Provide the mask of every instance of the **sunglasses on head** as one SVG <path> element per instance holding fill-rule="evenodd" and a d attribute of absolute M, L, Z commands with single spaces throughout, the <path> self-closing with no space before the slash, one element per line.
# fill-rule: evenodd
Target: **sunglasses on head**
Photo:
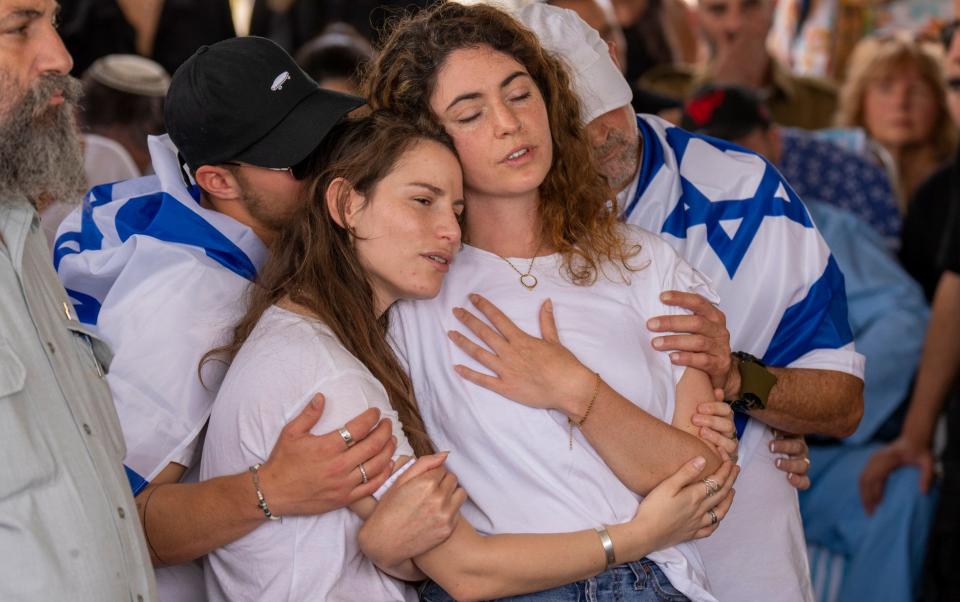
<path fill-rule="evenodd" d="M 302 180 L 306 177 L 310 161 L 310 156 L 290 167 L 269 167 L 259 166 L 233 161 L 225 161 L 220 164 L 225 165 L 229 165 L 241 167 L 254 167 L 271 171 L 280 172 L 287 172 L 293 177 L 298 180 Z"/>

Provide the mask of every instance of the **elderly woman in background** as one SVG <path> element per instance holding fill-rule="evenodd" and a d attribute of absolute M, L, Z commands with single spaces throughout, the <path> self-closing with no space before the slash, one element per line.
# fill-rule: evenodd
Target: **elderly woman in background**
<path fill-rule="evenodd" d="M 863 128 L 869 138 L 880 146 L 891 158 L 893 176 L 898 185 L 901 211 L 906 213 L 908 201 L 919 184 L 935 171 L 937 167 L 951 155 L 956 143 L 956 132 L 946 107 L 945 89 L 938 51 L 929 45 L 900 34 L 866 37 L 855 47 L 849 63 L 846 82 L 841 91 L 838 125 Z"/>

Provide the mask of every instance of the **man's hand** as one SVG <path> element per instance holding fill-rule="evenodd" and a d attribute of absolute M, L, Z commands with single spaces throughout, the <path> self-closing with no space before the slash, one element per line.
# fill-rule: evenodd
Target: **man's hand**
<path fill-rule="evenodd" d="M 731 359 L 730 339 L 724 313 L 703 297 L 697 294 L 678 291 L 667 291 L 661 294 L 661 301 L 667 305 L 678 306 L 691 311 L 694 315 L 665 315 L 650 319 L 646 325 L 651 332 L 664 332 L 683 333 L 653 338 L 653 347 L 662 351 L 671 351 L 670 358 L 674 364 L 697 368 L 707 373 L 710 377 L 713 387 L 723 389 L 725 398 L 732 399 L 739 395 L 738 374 Z M 735 383 L 736 389 L 730 390 Z"/>
<path fill-rule="evenodd" d="M 458 484 L 457 478 L 442 466 L 448 453 L 439 453 L 419 458 L 411 468 L 401 475 L 379 501 L 373 513 L 367 519 L 359 533 L 358 540 L 365 555 L 381 567 L 390 567 L 426 552 L 447 540 L 453 532 L 458 522 L 460 508 L 466 498 L 466 493 Z"/>
<path fill-rule="evenodd" d="M 882 501 L 886 481 L 890 474 L 902 466 L 916 465 L 920 472 L 920 489 L 924 494 L 928 493 L 934 479 L 934 458 L 929 446 L 916 443 L 909 438 L 901 436 L 873 454 L 869 460 L 859 480 L 861 498 L 867 514 L 871 516 Z"/>
<path fill-rule="evenodd" d="M 803 436 L 775 430 L 775 437 L 770 444 L 771 453 L 784 455 L 775 460 L 775 466 L 780 470 L 787 473 L 787 481 L 799 491 L 810 489 L 811 481 L 808 473 L 810 464 L 808 447 Z"/>
<path fill-rule="evenodd" d="M 397 446 L 389 419 L 380 420 L 380 411 L 374 408 L 368 409 L 344 425 L 356 443 L 349 448 L 337 430 L 321 436 L 311 435 L 310 430 L 322 416 L 324 397 L 318 394 L 301 413 L 285 426 L 267 461 L 260 469 L 261 487 L 273 513 L 277 515 L 319 515 L 348 505 L 375 492 L 389 477 L 393 468 L 392 456 Z M 358 466 L 362 462 L 369 482 L 364 484 Z"/>

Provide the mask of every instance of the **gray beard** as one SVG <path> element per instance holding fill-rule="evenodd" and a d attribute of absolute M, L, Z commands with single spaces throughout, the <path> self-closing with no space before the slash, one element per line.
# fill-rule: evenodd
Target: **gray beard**
<path fill-rule="evenodd" d="M 48 75 L 40 78 L 23 96 L 0 114 L 0 203 L 12 203 L 17 198 L 26 198 L 36 205 L 42 206 L 54 201 L 74 203 L 81 199 L 87 187 L 84 169 L 83 151 L 75 114 L 82 87 L 77 79 L 63 75 Z M 9 94 L 14 87 L 8 76 L 0 71 L 0 95 Z M 66 102 L 58 106 L 49 106 L 49 100 L 54 90 L 62 90 Z"/>

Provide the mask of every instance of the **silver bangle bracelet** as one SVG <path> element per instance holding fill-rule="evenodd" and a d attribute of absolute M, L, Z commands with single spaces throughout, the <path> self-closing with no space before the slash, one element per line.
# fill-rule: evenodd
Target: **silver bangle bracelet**
<path fill-rule="evenodd" d="M 599 527 L 595 529 L 599 536 L 606 556 L 607 569 L 617 564 L 613 542 L 606 528 L 604 527 Z"/>
<path fill-rule="evenodd" d="M 262 465 L 258 463 L 248 468 L 252 474 L 252 477 L 255 488 L 258 501 L 258 506 L 263 512 L 266 518 L 272 521 L 281 520 L 281 516 L 274 515 L 269 508 L 260 486 L 259 472 L 258 472 Z"/>

